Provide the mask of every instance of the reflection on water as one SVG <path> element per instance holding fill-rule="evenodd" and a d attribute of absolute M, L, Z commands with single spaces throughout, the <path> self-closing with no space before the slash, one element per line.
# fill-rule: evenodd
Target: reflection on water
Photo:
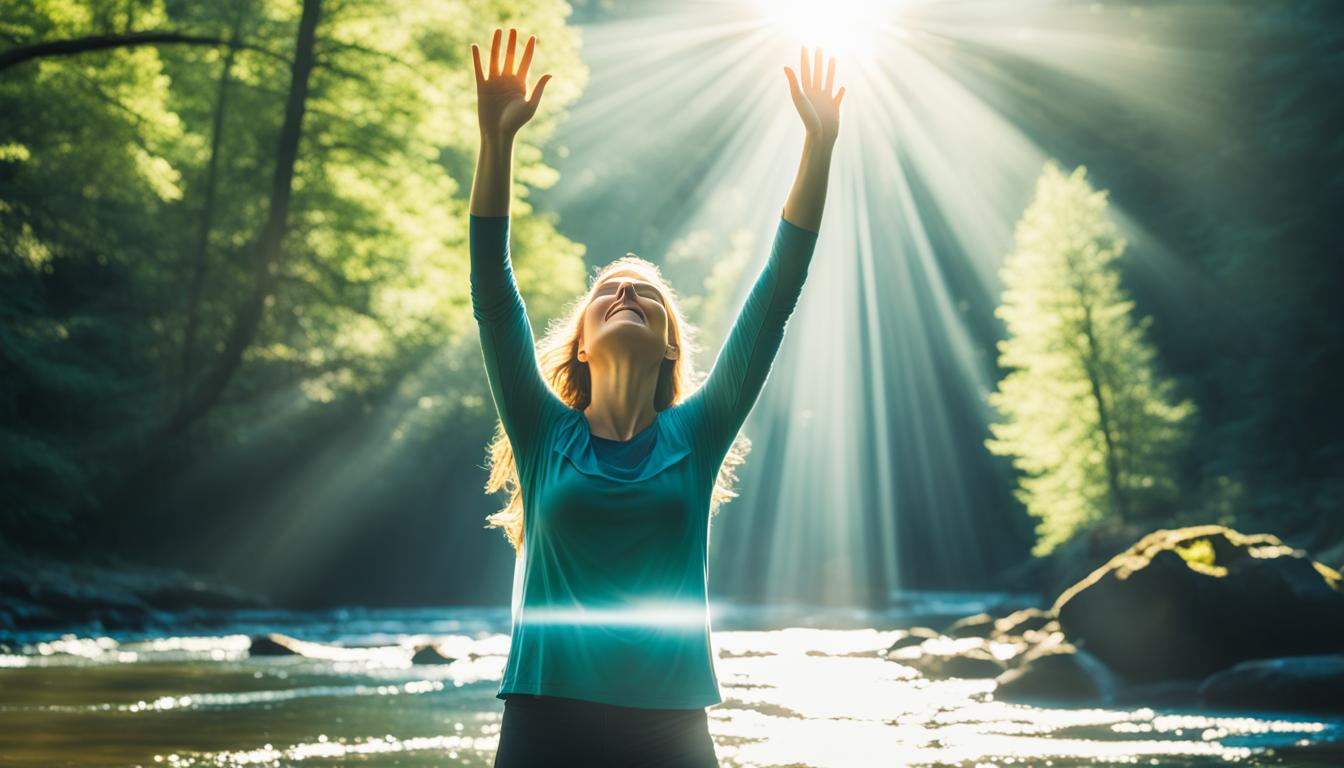
<path fill-rule="evenodd" d="M 0 656 L 0 764 L 8 766 L 321 766 L 354 764 L 374 766 L 491 765 L 504 703 L 494 697 L 507 657 L 509 621 L 507 610 L 445 609 L 236 615 L 231 625 L 183 636 L 26 637 L 22 656 Z M 714 609 L 714 637 L 724 702 L 709 710 L 711 731 L 723 766 L 1061 766 L 1134 764 L 1167 766 L 1244 765 L 1326 766 L 1344 762 L 1344 722 L 1337 718 L 1231 712 L 1028 706 L 995 701 L 993 680 L 927 680 L 912 668 L 875 656 L 904 634 L 904 629 L 820 629 L 826 618 L 783 629 L 745 629 L 778 626 L 757 609 Z M 250 657 L 248 636 L 275 630 L 304 639 L 301 656 Z M 418 644 L 433 641 L 452 664 L 411 665 Z M 832 626 L 887 626 L 890 615 L 854 616 Z"/>

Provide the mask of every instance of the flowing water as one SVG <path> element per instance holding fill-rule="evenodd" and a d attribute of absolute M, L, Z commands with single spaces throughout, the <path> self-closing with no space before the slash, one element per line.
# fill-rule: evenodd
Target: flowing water
<path fill-rule="evenodd" d="M 0 657 L 0 766 L 490 766 L 497 743 L 503 704 L 495 695 L 510 644 L 508 609 L 447 608 L 305 612 L 239 612 L 192 630 L 18 635 L 24 653 Z M 1185 709 L 1033 706 L 995 701 L 993 680 L 927 680 L 910 668 L 875 656 L 930 612 L 928 604 L 882 613 L 712 605 L 717 668 L 725 701 L 707 711 L 722 766 L 1033 766 L 1124 765 L 1201 766 L 1229 764 L 1315 766 L 1344 765 L 1344 719 L 1296 714 Z M 249 657 L 249 636 L 275 631 L 306 640 L 302 656 Z M 454 663 L 413 666 L 410 659 L 417 642 L 434 641 Z M 964 600 L 947 614 L 975 613 L 974 600 Z"/>

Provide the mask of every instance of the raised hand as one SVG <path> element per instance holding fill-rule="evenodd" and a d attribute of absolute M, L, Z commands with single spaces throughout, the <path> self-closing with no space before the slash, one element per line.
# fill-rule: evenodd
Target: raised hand
<path fill-rule="evenodd" d="M 502 29 L 496 28 L 493 35 L 488 78 L 483 71 L 479 48 L 475 43 L 471 46 L 475 68 L 478 98 L 478 115 L 482 136 L 511 138 L 532 118 L 535 113 L 545 86 L 552 76 L 546 73 L 538 80 L 530 98 L 526 98 L 526 80 L 536 41 L 535 35 L 529 37 L 521 61 L 515 70 L 516 29 L 510 28 L 506 55 L 501 70 L 499 58 Z"/>
<path fill-rule="evenodd" d="M 842 86 L 835 95 L 831 95 L 835 71 L 835 57 L 829 58 L 829 68 L 823 85 L 821 74 L 823 60 L 821 47 L 815 50 L 815 60 L 813 66 L 809 67 L 808 53 L 805 45 L 800 52 L 801 82 L 793 70 L 786 66 L 784 70 L 789 82 L 792 98 L 809 136 L 828 145 L 833 144 L 838 134 L 839 122 L 839 108 L 846 89 Z"/>

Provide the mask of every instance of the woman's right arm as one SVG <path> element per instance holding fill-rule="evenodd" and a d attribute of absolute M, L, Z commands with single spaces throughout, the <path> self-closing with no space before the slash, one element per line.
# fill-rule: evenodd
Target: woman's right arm
<path fill-rule="evenodd" d="M 499 68 L 500 29 L 493 37 L 489 79 L 484 74 L 477 45 L 472 46 L 477 78 L 481 144 L 471 196 L 469 231 L 471 300 L 478 327 L 487 375 L 496 408 L 517 457 L 524 457 L 535 442 L 546 408 L 560 403 L 544 381 L 536 359 L 532 330 L 512 271 L 509 254 L 509 204 L 512 180 L 511 163 L 514 136 L 534 113 L 548 74 L 539 82 L 531 100 L 523 99 L 525 78 L 535 39 L 530 39 L 523 60 L 515 74 L 513 66 L 516 31 L 511 29 L 504 69 Z"/>

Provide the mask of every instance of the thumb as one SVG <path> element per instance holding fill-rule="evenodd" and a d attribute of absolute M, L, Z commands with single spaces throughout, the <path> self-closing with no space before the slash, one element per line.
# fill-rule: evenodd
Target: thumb
<path fill-rule="evenodd" d="M 535 86 L 531 97 L 527 103 L 534 109 L 538 106 L 542 94 L 544 90 L 545 86 L 552 76 L 549 73 L 542 76 Z"/>

